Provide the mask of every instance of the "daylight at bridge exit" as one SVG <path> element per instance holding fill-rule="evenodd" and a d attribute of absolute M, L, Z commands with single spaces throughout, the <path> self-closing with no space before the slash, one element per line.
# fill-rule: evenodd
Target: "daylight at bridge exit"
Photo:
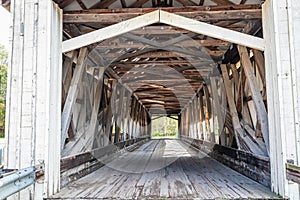
<path fill-rule="evenodd" d="M 300 0 L 0 0 L 0 200 L 75 200 L 130 199 L 282 199 L 300 200 Z"/>

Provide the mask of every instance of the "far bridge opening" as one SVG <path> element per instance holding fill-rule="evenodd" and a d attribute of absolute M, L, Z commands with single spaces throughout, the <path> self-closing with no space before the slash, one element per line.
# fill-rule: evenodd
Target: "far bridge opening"
<path fill-rule="evenodd" d="M 177 139 L 178 137 L 178 116 L 174 115 L 169 115 L 167 116 L 162 115 L 158 116 L 152 116 L 151 131 L 151 139 Z"/>

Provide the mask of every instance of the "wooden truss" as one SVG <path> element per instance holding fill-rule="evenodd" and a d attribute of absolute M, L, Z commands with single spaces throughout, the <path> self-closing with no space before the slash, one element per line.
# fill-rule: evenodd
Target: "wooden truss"
<path fill-rule="evenodd" d="M 95 43 L 129 32 L 142 27 L 153 24 L 157 23 L 161 23 L 184 29 L 196 33 L 201 34 L 212 37 L 218 39 L 241 45 L 259 50 L 264 50 L 264 44 L 263 39 L 230 30 L 205 23 L 194 20 L 161 10 L 157 10 L 150 13 L 145 14 L 125 21 L 120 23 L 103 28 L 69 40 L 63 42 L 63 53 L 64 53 Z"/>

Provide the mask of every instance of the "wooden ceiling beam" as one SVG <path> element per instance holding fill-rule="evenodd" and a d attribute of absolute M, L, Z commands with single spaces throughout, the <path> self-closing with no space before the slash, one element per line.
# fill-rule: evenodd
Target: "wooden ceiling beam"
<path fill-rule="evenodd" d="M 148 26 L 135 30 L 134 30 L 129 33 L 140 35 L 164 35 L 185 34 L 190 33 L 190 31 L 175 27 L 165 25 L 162 25 L 158 26 Z M 232 30 L 240 29 L 245 27 L 245 23 L 237 23 L 236 21 L 233 20 L 229 21 L 221 21 L 213 24 L 221 27 L 225 27 Z M 100 28 L 98 27 L 100 26 L 92 26 L 96 24 L 82 24 L 78 25 L 79 30 L 84 34 L 94 31 Z M 230 22 L 229 26 L 228 22 Z"/>
<path fill-rule="evenodd" d="M 234 3 L 228 0 L 210 0 L 212 1 L 218 5 L 236 5 Z"/>
<path fill-rule="evenodd" d="M 99 2 L 95 4 L 91 7 L 88 9 L 100 9 L 107 8 L 112 4 L 118 0 L 102 0 L 104 1 L 99 1 Z"/>
<path fill-rule="evenodd" d="M 142 54 L 138 56 L 134 56 L 134 58 L 169 58 L 186 57 L 192 57 L 189 55 L 185 55 L 178 53 L 174 52 L 162 51 L 157 51 L 153 52 L 150 52 Z M 212 51 L 208 49 L 206 50 L 207 54 L 213 56 L 221 56 L 225 54 L 226 52 L 226 50 L 218 50 Z M 105 56 L 107 58 L 115 58 L 120 56 L 120 54 L 116 53 L 106 53 Z M 129 53 L 128 55 L 130 55 Z M 129 56 L 128 58 L 130 58 Z"/>
<path fill-rule="evenodd" d="M 184 6 L 196 6 L 198 5 L 194 2 L 190 0 L 175 0 Z"/>
<path fill-rule="evenodd" d="M 225 41 L 213 39 L 206 40 L 196 39 L 192 40 L 191 38 L 191 40 L 187 40 L 180 42 L 176 43 L 176 46 L 189 47 L 193 47 L 197 45 L 204 47 L 219 46 L 223 46 L 225 47 L 229 45 L 230 43 Z M 140 48 L 149 46 L 144 43 L 140 42 L 136 42 L 129 40 L 131 41 L 125 42 L 107 42 L 103 41 L 103 42 L 97 44 L 96 48 L 100 50 L 107 49 L 114 49 L 133 48 Z M 177 54 L 181 54 L 182 56 L 182 52 Z M 105 55 L 104 52 L 103 55 Z"/>
<path fill-rule="evenodd" d="M 132 8 L 138 8 L 142 6 L 146 3 L 147 3 L 148 0 L 137 0 L 137 1 L 133 3 L 133 4 L 128 7 Z"/>
<path fill-rule="evenodd" d="M 110 64 L 112 65 L 112 66 L 120 64 L 126 64 L 128 66 L 137 66 L 148 65 L 159 66 L 176 65 L 192 65 L 196 67 L 197 66 L 201 65 L 202 62 L 206 62 L 204 63 L 207 64 L 207 61 L 201 61 L 200 59 L 198 60 L 194 60 L 190 61 L 186 60 L 178 60 L 160 61 L 138 61 L 134 62 L 130 61 L 126 62 L 119 62 Z M 210 62 L 213 63 L 213 61 Z"/>
<path fill-rule="evenodd" d="M 213 6 L 215 5 L 209 6 L 198 6 L 178 7 L 166 7 L 160 8 L 160 9 L 165 11 L 174 13 L 175 12 L 183 12 L 204 11 L 216 11 L 237 10 L 259 9 L 261 8 L 261 4 L 247 4 L 243 5 L 233 5 Z M 147 13 L 158 10 L 156 9 L 158 8 L 116 8 L 112 9 L 94 9 L 82 11 L 74 10 L 76 11 L 66 11 L 63 13 L 68 14 L 101 14 L 108 13 L 106 14 L 113 13 L 133 13 L 141 15 Z"/>
<path fill-rule="evenodd" d="M 187 11 L 171 12 L 181 16 L 200 21 L 205 22 L 211 22 L 231 20 L 243 20 L 262 19 L 262 14 L 261 9 L 249 9 L 245 10 L 237 10 L 215 11 L 199 11 L 185 12 Z M 92 12 L 87 13 L 83 12 L 81 13 L 65 13 L 63 17 L 63 22 L 66 23 L 80 24 L 93 23 L 107 25 L 113 24 L 127 20 L 144 14 L 149 12 L 146 8 L 140 13 L 99 13 L 90 13 Z"/>

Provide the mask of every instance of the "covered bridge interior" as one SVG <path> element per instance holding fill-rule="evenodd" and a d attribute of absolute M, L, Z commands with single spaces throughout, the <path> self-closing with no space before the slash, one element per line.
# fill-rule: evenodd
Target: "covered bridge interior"
<path fill-rule="evenodd" d="M 216 198 L 274 197 L 267 189 L 270 185 L 270 173 L 268 165 L 268 131 L 266 104 L 267 99 L 264 63 L 264 54 L 256 49 L 237 45 L 222 39 L 218 39 L 169 24 L 158 22 L 116 36 L 64 54 L 63 68 L 62 121 L 62 185 L 67 187 L 53 197 L 101 197 L 105 198 L 120 197 L 189 198 L 193 197 Z M 63 37 L 67 40 L 156 10 L 157 6 L 161 10 L 212 25 L 262 38 L 261 2 L 200 1 L 142 1 L 130 2 L 109 0 L 96 3 L 91 6 L 83 2 L 73 1 L 63 1 L 59 4 L 64 10 Z M 178 116 L 179 141 L 167 140 L 151 141 L 151 118 L 162 116 Z M 208 157 L 204 153 L 235 169 L 265 186 L 261 186 L 232 171 Z M 175 23 L 185 23 L 175 16 L 170 16 Z M 96 171 L 80 180 L 73 181 L 92 171 Z M 123 148 L 129 151 L 120 155 L 116 153 Z M 142 18 L 135 23 L 141 24 L 148 19 Z M 200 149 L 202 153 L 198 154 L 191 146 Z M 113 153 L 118 155 L 111 159 Z"/>
<path fill-rule="evenodd" d="M 148 198 L 201 198 L 205 199 L 222 198 L 280 198 L 272 190 L 271 174 L 268 114 L 268 102 L 264 48 L 262 17 L 262 0 L 101 0 L 54 0 L 59 8 L 63 9 L 62 20 L 63 41 L 62 50 L 63 54 L 62 61 L 61 87 L 60 181 L 60 191 L 47 199 Z M 151 139 L 151 127 L 152 119 L 157 116 L 178 117 L 178 139 Z M 50 186 L 49 193 L 57 186 Z"/>

